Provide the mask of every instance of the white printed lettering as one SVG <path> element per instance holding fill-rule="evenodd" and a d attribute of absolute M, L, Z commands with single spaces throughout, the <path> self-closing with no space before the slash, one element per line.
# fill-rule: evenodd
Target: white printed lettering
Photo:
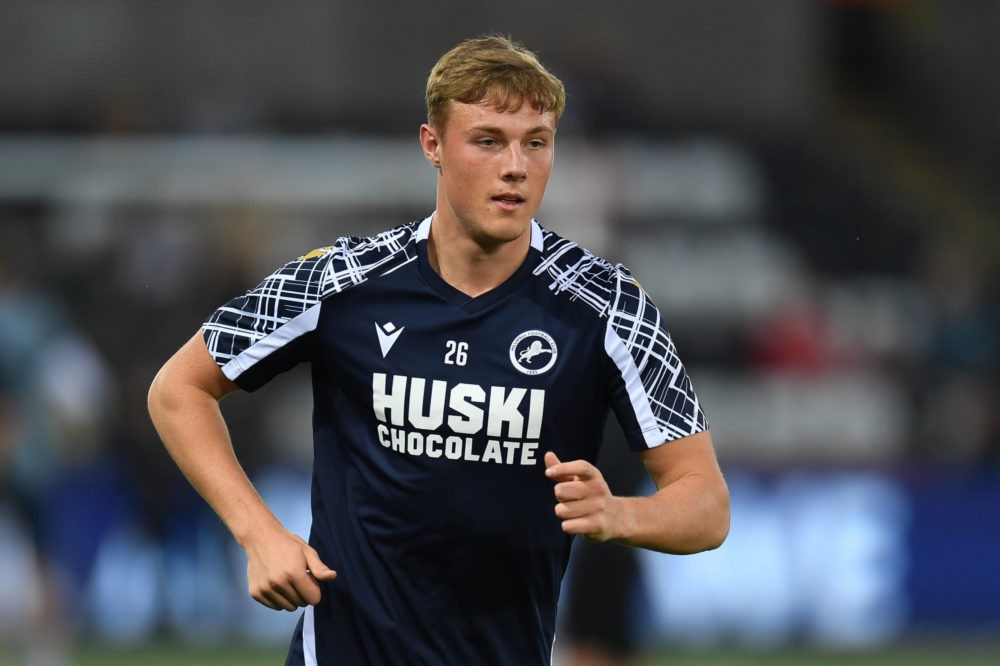
<path fill-rule="evenodd" d="M 443 443 L 443 438 L 439 435 L 431 433 L 433 434 L 428 435 L 425 441 L 425 447 L 426 455 L 431 458 L 440 458 L 442 454 L 442 450 L 438 447 Z"/>
<path fill-rule="evenodd" d="M 477 385 L 465 383 L 459 383 L 451 391 L 448 407 L 459 415 L 449 415 L 448 420 L 448 426 L 454 432 L 464 434 L 476 434 L 481 430 L 483 422 L 483 410 L 470 403 L 484 403 L 486 396 L 484 389 Z"/>
<path fill-rule="evenodd" d="M 461 438 L 457 436 L 448 436 L 445 441 L 445 455 L 448 459 L 455 460 L 460 459 L 462 454 L 462 447 L 463 443 Z"/>
<path fill-rule="evenodd" d="M 480 460 L 480 455 L 473 452 L 473 439 L 468 436 L 465 440 L 465 446 L 463 460 L 475 462 Z"/>
<path fill-rule="evenodd" d="M 440 427 L 444 420 L 445 397 L 447 390 L 447 383 L 440 380 L 432 381 L 429 410 L 425 414 L 423 410 L 426 379 L 414 377 L 410 382 L 410 387 L 408 420 L 413 427 L 423 430 L 434 430 Z"/>
<path fill-rule="evenodd" d="M 538 439 L 540 436 L 544 410 L 545 391 L 540 389 L 533 389 L 530 391 L 529 412 L 527 432 L 524 436 L 528 439 Z"/>
<path fill-rule="evenodd" d="M 523 433 L 524 419 L 518 408 L 527 390 L 523 388 L 512 388 L 505 397 L 505 387 L 492 386 L 490 394 L 487 435 L 494 437 L 503 436 L 502 429 L 502 423 L 509 423 L 508 436 L 519 439 Z"/>
<path fill-rule="evenodd" d="M 399 452 L 405 452 L 406 448 L 406 443 L 405 441 L 406 435 L 405 431 L 393 428 L 391 431 L 392 449 Z"/>
<path fill-rule="evenodd" d="M 520 442 L 512 441 L 504 441 L 503 445 L 506 450 L 506 458 L 505 463 L 509 465 L 513 465 L 514 463 L 515 454 L 520 445 Z"/>
<path fill-rule="evenodd" d="M 492 462 L 501 463 L 502 461 L 500 449 L 500 444 L 496 439 L 491 439 L 487 441 L 485 449 L 482 455 L 482 462 Z"/>
<path fill-rule="evenodd" d="M 422 434 L 418 432 L 410 432 L 407 438 L 407 452 L 409 455 L 418 456 L 422 454 L 424 450 L 424 438 Z"/>
<path fill-rule="evenodd" d="M 484 386 L 468 383 L 459 383 L 452 386 L 446 381 L 396 375 L 374 373 L 372 380 L 374 415 L 377 421 L 376 438 L 381 446 L 399 453 L 417 457 L 512 465 L 532 466 L 538 464 L 537 453 L 544 420 L 545 390 L 516 387 L 491 386 L 488 393 Z"/>
<path fill-rule="evenodd" d="M 404 421 L 405 397 L 407 378 L 403 376 L 393 375 L 391 394 L 386 394 L 386 374 L 377 372 L 373 376 L 373 405 L 376 417 L 379 421 L 386 422 L 386 410 L 391 410 L 391 424 L 396 425 L 403 425 Z"/>

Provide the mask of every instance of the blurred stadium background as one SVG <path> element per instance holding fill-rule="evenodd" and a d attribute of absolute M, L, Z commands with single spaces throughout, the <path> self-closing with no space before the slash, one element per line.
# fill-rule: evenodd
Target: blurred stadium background
<path fill-rule="evenodd" d="M 656 664 L 791 663 L 862 663 L 1000 663 L 1000 300 L 1000 122 L 1000 3 L 990 0 L 674 0 L 506 2 L 218 1 L 0 0 L 0 663 L 63 664 L 279 663 L 294 617 L 258 609 L 245 595 L 242 555 L 168 460 L 145 414 L 145 390 L 158 367 L 215 306 L 257 282 L 280 263 L 342 235 L 367 233 L 426 215 L 433 206 L 434 172 L 424 164 L 416 141 L 425 75 L 439 54 L 466 36 L 500 31 L 527 43 L 566 82 L 570 98 L 542 223 L 633 269 L 662 310 L 704 401 L 732 492 L 734 527 L 722 550 L 685 558 L 642 553 L 628 611 L 634 641 Z M 302 534 L 308 530 L 309 405 L 306 373 L 293 372 L 252 399 L 235 396 L 225 402 L 241 458 L 277 512 Z"/>

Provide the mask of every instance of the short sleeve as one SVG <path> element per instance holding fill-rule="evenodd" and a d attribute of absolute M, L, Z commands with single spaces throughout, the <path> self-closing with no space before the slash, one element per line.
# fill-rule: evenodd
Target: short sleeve
<path fill-rule="evenodd" d="M 246 390 L 255 390 L 278 374 L 307 359 L 310 335 L 316 328 L 324 291 L 325 275 L 332 248 L 321 248 L 284 265 L 244 295 L 233 299 L 215 311 L 204 323 L 202 331 L 209 352 L 227 377 Z"/>
<path fill-rule="evenodd" d="M 605 335 L 605 351 L 609 360 L 608 390 L 610 403 L 629 440 L 631 448 L 639 451 L 706 430 L 708 426 L 701 404 L 658 310 L 643 289 L 622 266 L 617 266 L 616 284 L 609 307 Z"/>

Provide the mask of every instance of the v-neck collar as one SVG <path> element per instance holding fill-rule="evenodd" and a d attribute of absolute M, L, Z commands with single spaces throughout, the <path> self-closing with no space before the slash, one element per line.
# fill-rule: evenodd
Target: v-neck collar
<path fill-rule="evenodd" d="M 526 258 L 514 273 L 503 282 L 494 288 L 475 297 L 471 297 L 448 283 L 431 267 L 428 255 L 428 242 L 433 214 L 422 220 L 415 233 L 417 243 L 418 267 L 421 275 L 427 284 L 445 300 L 462 309 L 471 312 L 479 311 L 504 298 L 515 290 L 529 277 L 540 261 L 543 244 L 541 228 L 533 218 L 530 225 L 531 243 Z"/>

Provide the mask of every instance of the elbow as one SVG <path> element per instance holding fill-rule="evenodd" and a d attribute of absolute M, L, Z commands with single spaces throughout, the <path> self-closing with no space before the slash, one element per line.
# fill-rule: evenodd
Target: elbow
<path fill-rule="evenodd" d="M 692 535 L 687 548 L 677 554 L 694 554 L 714 550 L 722 546 L 728 536 L 730 529 L 730 504 L 728 488 L 724 480 L 720 475 L 717 483 L 712 484 L 711 489 L 706 487 L 697 530 Z"/>
<path fill-rule="evenodd" d="M 166 382 L 164 377 L 165 371 L 165 367 L 159 370 L 151 382 L 148 390 L 146 402 L 148 411 L 150 415 L 154 420 L 164 403 L 166 398 Z"/>
<path fill-rule="evenodd" d="M 700 503 L 691 514 L 682 538 L 673 540 L 666 546 L 666 540 L 652 546 L 647 546 L 654 550 L 677 555 L 692 555 L 721 548 L 727 538 L 730 530 L 730 505 L 728 488 L 720 474 L 718 483 L 713 483 L 703 489 Z"/>
<path fill-rule="evenodd" d="M 724 480 L 720 477 L 719 487 L 713 495 L 711 502 L 710 519 L 706 521 L 707 525 L 705 537 L 706 541 L 704 550 L 713 550 L 722 546 L 728 536 L 730 529 L 730 498 L 727 485 Z"/>
<path fill-rule="evenodd" d="M 146 404 L 149 416 L 155 426 L 159 428 L 161 421 L 169 417 L 170 412 L 183 411 L 184 405 L 184 386 L 178 381 L 176 373 L 172 371 L 170 362 L 161 367 L 151 382 L 147 393 Z"/>
<path fill-rule="evenodd" d="M 153 379 L 148 390 L 146 400 L 147 409 L 151 417 L 155 416 L 155 412 L 162 395 L 162 388 L 160 378 L 160 374 L 159 371 Z"/>
<path fill-rule="evenodd" d="M 703 551 L 710 551 L 720 548 L 724 543 L 729 533 L 730 525 L 728 511 L 725 516 L 718 521 L 706 535 Z"/>

